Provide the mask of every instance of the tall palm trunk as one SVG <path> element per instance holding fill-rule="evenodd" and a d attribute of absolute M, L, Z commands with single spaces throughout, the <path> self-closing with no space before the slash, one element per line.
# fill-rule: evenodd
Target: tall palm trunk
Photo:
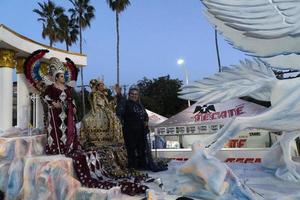
<path fill-rule="evenodd" d="M 116 12 L 116 26 L 117 42 L 117 84 L 119 85 L 120 80 L 119 79 L 120 75 L 119 68 L 119 42 L 120 38 L 119 33 L 119 14 L 117 10 Z"/>
<path fill-rule="evenodd" d="M 65 42 L 66 44 L 66 50 L 69 51 L 69 44 L 68 46 L 67 42 Z"/>
<path fill-rule="evenodd" d="M 82 96 L 83 112 L 83 117 L 86 113 L 85 112 L 85 97 L 84 88 L 83 73 L 83 67 L 81 67 L 81 88 Z M 81 19 L 81 12 L 79 16 L 80 16 L 79 25 L 80 23 L 79 27 L 80 43 L 80 54 L 82 54 L 82 34 Z"/>
<path fill-rule="evenodd" d="M 218 42 L 218 38 L 217 31 L 215 28 L 215 43 L 216 47 L 217 57 L 218 62 L 219 72 L 221 72 L 222 71 L 220 59 L 219 51 Z"/>

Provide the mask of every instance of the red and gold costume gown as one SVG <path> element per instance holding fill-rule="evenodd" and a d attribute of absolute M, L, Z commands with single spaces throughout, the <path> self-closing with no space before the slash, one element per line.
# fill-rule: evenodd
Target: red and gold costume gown
<path fill-rule="evenodd" d="M 78 149 L 79 144 L 76 132 L 75 120 L 75 116 L 74 112 L 75 106 L 72 96 L 71 88 L 67 86 L 65 90 L 58 89 L 52 84 L 45 89 L 44 98 L 48 106 L 47 118 L 45 126 L 47 130 L 47 141 L 46 150 L 45 150 L 47 154 L 66 154 L 70 152 L 74 149 Z M 52 106 L 52 102 L 61 102 L 61 108 L 56 108 Z"/>

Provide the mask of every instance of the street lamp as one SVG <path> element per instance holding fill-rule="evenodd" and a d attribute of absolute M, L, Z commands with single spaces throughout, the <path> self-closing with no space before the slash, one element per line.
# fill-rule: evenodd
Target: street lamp
<path fill-rule="evenodd" d="M 184 59 L 179 59 L 178 58 L 177 63 L 181 68 L 182 66 L 183 71 L 184 69 L 185 77 L 186 85 L 188 85 L 188 81 L 189 83 L 188 78 L 188 73 L 187 68 L 186 68 Z M 190 100 L 188 100 L 188 107 L 190 107 Z"/>

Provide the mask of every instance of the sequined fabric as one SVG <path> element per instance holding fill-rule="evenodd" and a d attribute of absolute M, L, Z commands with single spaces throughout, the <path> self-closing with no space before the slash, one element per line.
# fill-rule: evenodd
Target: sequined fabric
<path fill-rule="evenodd" d="M 112 110 L 105 95 L 97 91 L 98 92 L 93 92 L 90 96 L 91 106 L 92 104 L 92 110 L 83 118 L 80 133 L 80 142 L 85 150 L 92 150 L 103 146 L 120 144 L 124 144 L 121 127 L 121 124 Z"/>

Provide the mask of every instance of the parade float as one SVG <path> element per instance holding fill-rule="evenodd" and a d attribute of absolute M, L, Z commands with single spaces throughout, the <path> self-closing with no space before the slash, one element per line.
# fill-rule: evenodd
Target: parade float
<path fill-rule="evenodd" d="M 182 98 L 197 101 L 191 112 L 204 111 L 203 106 L 215 104 L 215 110 L 205 114 L 199 112 L 193 113 L 193 124 L 180 124 L 177 120 L 177 125 L 157 127 L 157 134 L 202 134 L 205 130 L 208 135 L 195 142 L 187 155 L 185 149 L 177 149 L 172 155 L 166 157 L 189 159 L 186 161 L 170 161 L 168 171 L 148 174 L 158 179 L 151 183 L 147 192 L 147 199 L 159 199 L 174 200 L 183 195 L 195 199 L 237 200 L 244 199 L 299 199 L 300 180 L 300 170 L 299 157 L 292 156 L 291 149 L 295 138 L 299 136 L 299 78 L 283 80 L 277 79 L 271 67 L 277 67 L 299 69 L 299 48 L 299 24 L 298 19 L 300 4 L 296 1 L 270 1 L 260 0 L 254 1 L 232 0 L 202 0 L 206 8 L 206 15 L 213 25 L 231 44 L 256 58 L 252 60 L 246 60 L 213 76 L 185 86 L 180 94 Z M 62 155 L 46 156 L 44 152 L 46 137 L 39 129 L 42 125 L 42 111 L 38 96 L 29 96 L 30 87 L 26 83 L 22 67 L 26 57 L 37 49 L 49 49 L 49 54 L 43 58 L 46 66 L 49 57 L 56 57 L 65 63 L 65 57 L 71 58 L 77 66 L 86 66 L 86 56 L 51 48 L 37 43 L 18 34 L 0 24 L 0 52 L 1 96 L 0 111 L 6 114 L 0 116 L 1 135 L 0 140 L 0 189 L 5 192 L 6 199 L 141 199 L 145 196 L 130 196 L 121 194 L 118 186 L 107 190 L 82 187 L 75 175 L 71 159 Z M 236 148 L 225 157 L 221 158 L 220 154 L 239 134 L 247 129 L 256 130 L 247 132 L 248 136 L 257 134 L 258 130 L 263 134 L 269 135 L 270 131 L 282 132 L 271 148 L 256 148 L 252 151 L 242 148 Z M 244 111 L 239 105 L 232 108 L 218 110 L 217 105 L 232 101 L 244 102 L 237 97 L 249 96 L 255 99 L 271 102 L 271 106 L 243 115 Z M 16 65 L 18 83 L 17 126 L 12 128 L 12 72 Z M 223 123 L 201 125 L 200 122 L 218 120 L 230 115 Z M 231 145 L 241 147 L 246 143 L 238 141 Z M 154 149 L 153 153 L 159 156 L 159 150 Z M 235 157 L 233 151 L 241 154 Z M 36 117 L 29 117 L 29 112 Z M 29 101 L 36 101 L 32 105 Z"/>

